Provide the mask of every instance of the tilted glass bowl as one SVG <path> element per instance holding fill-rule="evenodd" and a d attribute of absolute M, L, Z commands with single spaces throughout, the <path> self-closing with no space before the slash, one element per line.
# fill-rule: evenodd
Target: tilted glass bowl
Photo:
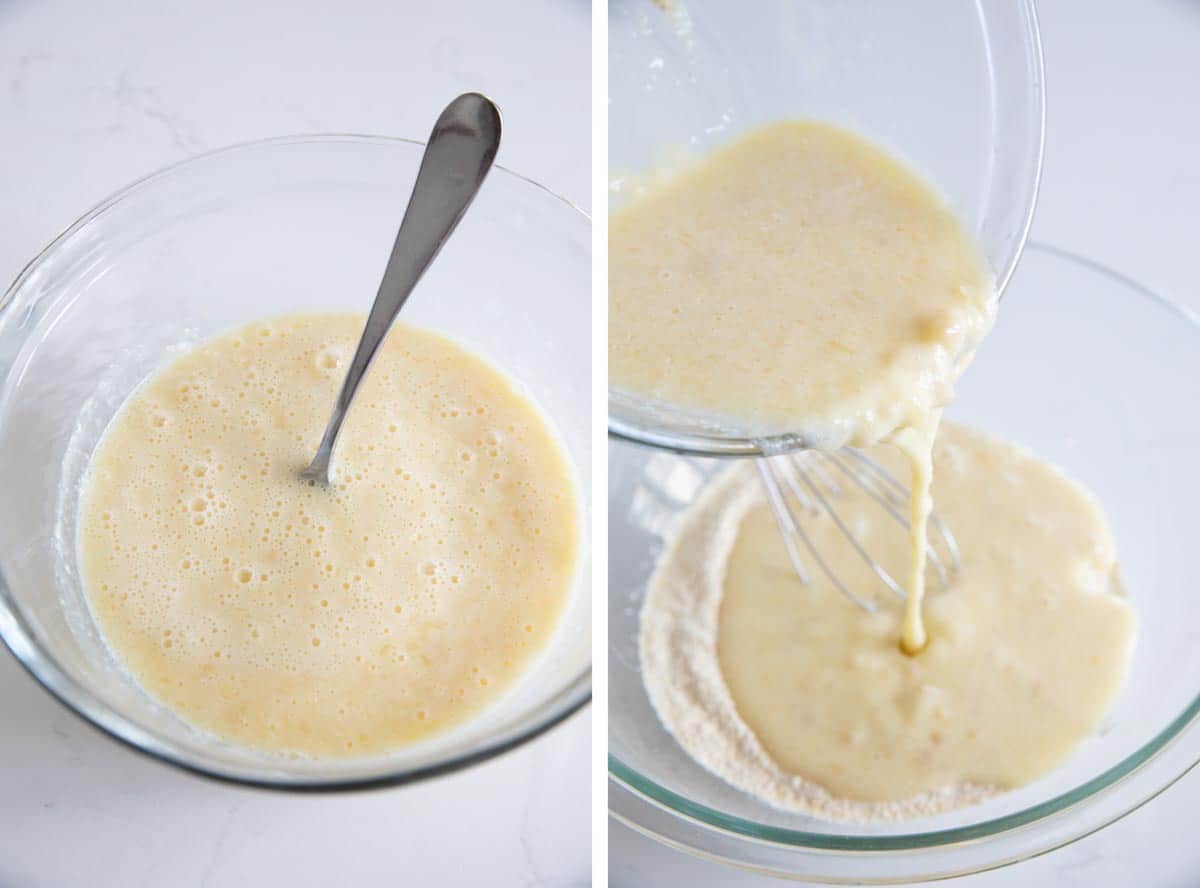
<path fill-rule="evenodd" d="M 382 757 L 337 759 L 289 759 L 226 743 L 187 724 L 143 692 L 107 650 L 92 620 L 78 574 L 74 530 L 79 486 L 94 446 L 126 396 L 178 347 L 256 319 L 297 311 L 369 310 L 424 150 L 419 142 L 370 136 L 328 135 L 279 138 L 228 148 L 181 163 L 133 184 L 82 217 L 29 264 L 0 302 L 0 606 L 0 636 L 31 673 L 67 706 L 117 738 L 151 755 L 203 774 L 256 785 L 303 789 L 355 788 L 405 782 L 478 762 L 536 736 L 584 705 L 590 697 L 591 591 L 586 539 L 590 458 L 590 222 L 582 212 L 530 180 L 498 167 L 403 311 L 404 321 L 444 333 L 504 369 L 551 418 L 575 466 L 583 512 L 580 569 L 564 616 L 548 650 L 500 701 L 458 729 Z"/>
<path fill-rule="evenodd" d="M 681 154 L 701 155 L 746 130 L 778 119 L 811 118 L 846 126 L 904 158 L 937 187 L 974 234 L 1003 289 L 1017 262 L 1031 221 L 1042 160 L 1044 98 L 1041 48 L 1032 0 L 981 0 L 975 3 L 929 0 L 911 3 L 768 0 L 737 4 L 722 0 L 613 0 L 609 7 L 610 168 L 613 206 L 618 206 L 637 179 Z M 745 455 L 760 453 L 763 438 L 776 449 L 795 445 L 790 429 L 738 429 L 705 415 L 615 389 L 609 389 L 609 432 L 622 438 L 698 454 Z"/>

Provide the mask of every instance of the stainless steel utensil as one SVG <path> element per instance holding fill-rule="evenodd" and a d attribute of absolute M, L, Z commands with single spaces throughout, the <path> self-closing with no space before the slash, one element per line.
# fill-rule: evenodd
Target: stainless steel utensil
<path fill-rule="evenodd" d="M 837 511 L 837 501 L 844 496 L 844 484 L 848 483 L 860 489 L 894 520 L 908 529 L 909 521 L 905 513 L 908 507 L 909 490 L 880 464 L 860 450 L 845 448 L 836 452 L 811 450 L 758 458 L 756 464 L 791 562 L 802 582 L 808 583 L 809 569 L 805 561 L 810 560 L 849 601 L 870 612 L 877 609 L 873 603 L 850 589 L 829 566 L 804 530 L 804 520 L 825 514 L 886 588 L 903 600 L 907 592 L 870 553 Z M 954 537 L 942 519 L 932 512 L 928 522 L 930 533 L 926 554 L 942 587 L 948 587 L 960 567 L 959 551 Z"/>
<path fill-rule="evenodd" d="M 360 384 L 401 308 L 468 208 L 492 166 L 501 139 L 501 117 L 498 108 L 484 95 L 468 92 L 454 99 L 441 113 L 429 137 L 418 175 L 373 305 L 314 460 L 300 477 L 325 486 L 330 483 L 330 465 L 339 432 Z"/>

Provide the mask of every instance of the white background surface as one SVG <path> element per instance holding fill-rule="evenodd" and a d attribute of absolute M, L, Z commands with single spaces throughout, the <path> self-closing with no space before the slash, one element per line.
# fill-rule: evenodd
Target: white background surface
<path fill-rule="evenodd" d="M 358 131 L 425 138 L 441 106 L 461 90 L 483 90 L 495 98 L 505 114 L 505 140 L 498 162 L 534 178 L 585 208 L 590 202 L 590 11 L 584 0 L 522 0 L 514 4 L 483 2 L 328 2 L 207 0 L 203 2 L 0 0 L 0 288 L 64 226 L 111 192 L 162 165 L 233 142 L 293 132 Z M 6 652 L 0 652 L 0 888 L 43 886 L 443 885 L 568 886 L 590 883 L 589 753 L 591 716 L 588 710 L 529 746 L 476 769 L 410 788 L 339 797 L 296 797 L 230 788 L 183 775 L 119 747 L 65 711 L 29 679 Z"/>
<path fill-rule="evenodd" d="M 1096 259 L 1186 306 L 1200 311 L 1200 280 L 1197 276 L 1197 215 L 1200 197 L 1200 3 L 1196 0 L 1043 0 L 1039 3 L 1047 73 L 1047 143 L 1043 183 L 1032 237 Z M 1196 839 L 1196 809 L 1200 802 L 1200 772 L 1195 772 L 1140 811 L 1104 831 L 1073 846 L 1014 867 L 948 883 L 969 888 L 1020 886 L 1192 888 L 1200 884 L 1200 843 Z M 702 888 L 783 884 L 688 858 L 615 825 L 610 830 L 610 881 L 615 886 L 686 885 Z"/>

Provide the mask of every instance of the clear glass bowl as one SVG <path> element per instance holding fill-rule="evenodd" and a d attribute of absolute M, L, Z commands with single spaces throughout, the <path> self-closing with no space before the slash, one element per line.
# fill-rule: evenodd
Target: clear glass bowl
<path fill-rule="evenodd" d="M 609 5 L 610 166 L 615 204 L 621 201 L 625 174 L 639 175 L 670 161 L 672 153 L 702 154 L 750 128 L 783 118 L 814 118 L 847 126 L 903 157 L 935 184 L 975 234 L 1003 290 L 1021 252 L 1033 212 L 1042 158 L 1044 95 L 1040 39 L 1032 0 L 979 0 L 973 4 L 928 0 L 916 3 L 768 0 L 740 4 L 721 0 L 613 0 Z M 710 419 L 618 390 L 609 390 L 609 429 L 617 436 L 687 452 L 730 455 L 759 453 L 761 447 L 748 433 L 714 427 Z M 775 446 L 788 444 L 786 429 Z"/>
<path fill-rule="evenodd" d="M 992 335 L 984 342 L 947 416 L 1031 447 L 1096 493 L 1117 541 L 1123 580 L 1138 613 L 1137 642 L 1127 683 L 1098 734 L 1084 742 L 1065 764 L 1039 781 L 976 806 L 924 820 L 863 826 L 838 824 L 778 811 L 727 785 L 694 763 L 662 728 L 644 692 L 637 654 L 638 615 L 648 578 L 680 515 L 723 461 L 683 456 L 621 442 L 610 444 L 610 556 L 609 569 L 610 809 L 617 818 L 678 848 L 765 872 L 820 881 L 864 883 L 932 879 L 997 867 L 1059 847 L 1109 824 L 1167 788 L 1200 760 L 1200 734 L 1194 721 L 1200 709 L 1200 619 L 1195 606 L 1195 540 L 1200 528 L 1200 465 L 1195 458 L 1200 441 L 1200 327 L 1197 318 L 1109 270 L 1054 249 L 1030 243 Z"/>
<path fill-rule="evenodd" d="M 81 590 L 75 558 L 73 504 L 92 449 L 123 399 L 178 346 L 258 318 L 301 310 L 367 310 L 373 298 L 424 150 L 419 142 L 365 136 L 327 135 L 275 139 L 228 148 L 168 168 L 128 187 L 81 218 L 28 265 L 0 302 L 0 586 L 0 637 L 33 675 L 68 707 L 132 747 L 191 770 L 235 781 L 285 788 L 345 788 L 400 783 L 478 762 L 536 736 L 585 704 L 590 697 L 590 592 L 587 546 L 567 611 L 549 649 L 515 688 L 478 718 L 446 734 L 384 757 L 340 760 L 288 760 L 232 745 L 190 727 L 146 695 L 116 663 L 98 635 Z M 580 210 L 531 181 L 498 167 L 404 310 L 405 321 L 441 331 L 485 356 L 523 385 L 554 422 L 575 466 L 588 527 L 590 444 L 590 222 Z"/>

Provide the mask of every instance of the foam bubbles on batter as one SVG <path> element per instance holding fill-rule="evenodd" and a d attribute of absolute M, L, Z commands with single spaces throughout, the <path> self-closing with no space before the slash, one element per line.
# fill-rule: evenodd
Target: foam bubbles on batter
<path fill-rule="evenodd" d="M 577 535 L 576 493 L 565 457 L 540 414 L 493 369 L 440 336 L 398 324 L 386 341 L 342 431 L 329 490 L 298 479 L 315 450 L 363 322 L 351 315 L 299 315 L 251 325 L 204 344 L 159 372 L 122 407 L 92 461 L 81 513 L 81 554 L 89 599 L 107 640 L 141 684 L 193 723 L 253 746 L 314 755 L 367 754 L 412 741 L 467 718 L 503 692 L 548 640 L 558 620 L 574 573 Z"/>

